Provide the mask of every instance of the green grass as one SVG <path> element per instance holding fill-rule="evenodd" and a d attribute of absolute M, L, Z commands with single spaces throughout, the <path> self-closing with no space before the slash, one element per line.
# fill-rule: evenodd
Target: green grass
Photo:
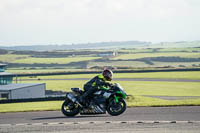
<path fill-rule="evenodd" d="M 131 95 L 156 95 L 161 96 L 159 95 L 166 96 L 200 96 L 200 83 L 198 82 L 160 82 L 142 81 L 118 81 L 125 89 L 126 92 Z M 60 80 L 54 81 L 56 80 L 50 81 L 45 80 L 43 81 L 25 81 L 20 83 L 25 83 L 29 82 L 29 83 L 33 82 L 40 83 L 46 83 L 46 89 L 49 90 L 53 90 L 70 91 L 70 88 L 74 87 L 78 87 L 82 88 L 83 86 L 87 81 L 79 80 L 81 81 L 71 80 Z"/>
<path fill-rule="evenodd" d="M 20 81 L 17 83 L 45 83 L 46 85 L 46 90 L 50 90 L 59 91 L 57 90 L 64 91 L 71 91 L 71 88 L 76 87 L 84 88 L 83 87 L 84 83 L 88 82 L 86 81 L 84 81 L 80 80 L 82 81 L 72 80 L 57 80 L 45 81 L 39 80 L 41 81 Z"/>
<path fill-rule="evenodd" d="M 149 68 L 164 67 L 179 68 L 183 68 L 183 67 L 187 68 L 193 68 L 194 66 L 196 67 L 200 67 L 200 62 L 160 62 L 152 61 L 153 65 L 150 65 L 144 62 L 140 61 L 111 61 L 109 62 L 90 62 L 88 65 L 88 67 L 98 66 L 99 67 L 110 66 L 120 68 L 120 67 L 135 68 L 133 69 L 142 68 Z M 180 66 L 184 66 L 182 67 Z"/>
<path fill-rule="evenodd" d="M 153 52 L 153 49 L 149 49 L 139 48 L 129 48 L 127 49 L 121 49 L 117 51 L 120 52 L 125 52 L 128 53 L 126 52 L 131 53 L 148 53 Z"/>
<path fill-rule="evenodd" d="M 200 54 L 199 53 L 195 53 L 179 52 L 172 52 L 174 53 L 169 52 L 167 53 L 142 53 L 130 54 L 126 54 L 120 55 L 112 59 L 115 59 L 113 60 L 124 59 L 136 59 L 150 57 L 162 57 L 160 56 L 170 57 L 177 56 L 177 57 L 192 58 L 190 57 L 195 58 L 200 58 Z"/>
<path fill-rule="evenodd" d="M 12 62 L 16 60 L 24 59 L 29 58 L 29 55 L 20 55 L 10 54 L 6 54 L 4 55 L 0 55 L 0 62 Z"/>
<path fill-rule="evenodd" d="M 200 71 L 186 71 L 182 72 L 158 72 L 142 73 L 128 73 L 114 74 L 114 78 L 154 78 L 169 79 L 200 79 Z"/>
<path fill-rule="evenodd" d="M 78 56 L 80 57 L 74 57 L 58 58 L 36 58 L 30 57 L 32 58 L 21 59 L 13 61 L 13 63 L 25 63 L 32 64 L 36 63 L 49 64 L 53 63 L 62 64 L 67 64 L 72 62 L 76 62 L 83 61 L 92 60 L 100 58 L 101 57 L 88 57 L 82 56 L 84 57 Z"/>
<path fill-rule="evenodd" d="M 194 79 L 199 80 L 200 78 L 200 71 L 186 71 L 182 72 L 157 72 L 141 73 L 114 73 L 114 79 L 117 78 L 153 78 L 170 79 Z M 47 76 L 39 76 L 31 78 L 29 77 L 25 77 L 19 79 L 40 79 L 63 79 L 80 78 L 91 78 L 98 74 L 75 74 L 73 75 L 63 75 Z"/>
<path fill-rule="evenodd" d="M 163 48 L 165 49 L 160 49 L 157 51 L 162 52 L 187 52 L 200 51 L 200 48 Z"/>
<path fill-rule="evenodd" d="M 200 104 L 200 99 L 193 99 L 177 100 L 164 100 L 156 98 L 153 98 L 141 96 L 134 96 L 127 100 L 127 104 L 129 107 L 144 106 L 152 106 L 150 107 L 157 106 L 165 106 L 163 107 L 168 106 L 199 106 Z"/>
<path fill-rule="evenodd" d="M 124 88 L 127 93 L 127 94 L 132 95 L 127 101 L 127 103 L 129 107 L 138 106 L 165 106 L 196 105 L 200 105 L 200 99 L 196 99 L 176 100 L 164 100 L 157 98 L 155 98 L 145 97 L 141 95 L 147 95 L 168 96 L 200 96 L 200 83 L 196 82 L 195 83 L 191 82 L 151 82 L 145 81 L 147 82 L 137 81 L 119 81 L 119 82 Z M 51 101 L 47 102 L 40 102 L 22 103 L 4 104 L 0 104 L 0 112 L 11 112 L 26 111 L 30 111 L 51 110 L 60 110 L 63 101 Z M 71 86 L 72 87 L 82 87 L 83 85 L 86 81 L 37 81 L 37 83 L 40 82 L 45 82 L 47 86 L 47 89 L 55 90 L 70 91 Z"/>
<path fill-rule="evenodd" d="M 200 96 L 200 83 L 198 82 L 166 82 L 134 81 L 118 81 L 124 88 L 128 95 L 133 95 L 135 99 L 131 99 L 127 100 L 128 106 L 167 106 L 190 105 L 200 105 L 200 99 L 196 99 L 176 100 L 164 100 L 157 98 L 155 98 L 145 97 L 141 95 L 174 96 Z M 158 72 L 156 73 L 137 73 L 127 74 L 115 74 L 116 79 L 117 78 L 142 78 L 146 77 L 151 78 L 178 78 L 195 79 L 199 79 L 200 72 Z M 82 80 L 78 81 L 74 80 L 70 81 L 66 80 L 50 81 L 45 81 L 39 80 L 41 81 L 32 81 L 30 82 L 42 83 L 46 83 L 46 88 L 49 90 L 53 90 L 70 91 L 70 88 L 74 87 L 78 87 L 82 88 L 83 86 L 87 81 Z M 85 74 L 83 75 L 67 75 L 57 76 L 37 77 L 38 78 L 91 78 L 97 74 Z M 61 105 L 60 106 L 61 102 L 57 102 L 59 104 L 52 108 L 50 104 L 48 108 L 41 106 L 42 103 L 30 103 L 32 104 L 36 104 L 37 108 L 33 108 L 33 110 L 59 110 Z M 6 105 L 0 105 L 0 108 L 4 108 L 9 112 L 14 110 L 18 110 L 20 111 L 23 109 L 19 108 L 18 109 L 18 104 L 13 104 L 13 107 L 10 109 L 6 107 L 10 105 L 8 104 L 4 104 Z M 29 104 L 24 104 L 29 107 L 30 107 Z M 26 107 L 23 111 L 27 111 Z"/>
<path fill-rule="evenodd" d="M 124 87 L 126 92 L 131 95 L 137 95 L 135 96 L 145 95 L 149 95 L 166 96 L 200 96 L 200 83 L 198 82 L 159 82 L 141 81 L 119 81 L 120 85 L 121 83 L 122 87 Z"/>
<path fill-rule="evenodd" d="M 149 67 L 163 67 L 168 66 L 178 68 L 184 68 L 179 66 L 183 66 L 187 68 L 191 68 L 195 66 L 198 67 L 200 67 L 200 62 L 158 62 L 154 61 L 153 63 L 155 63 L 153 65 L 149 65 Z"/>
<path fill-rule="evenodd" d="M 61 107 L 63 101 L 50 101 L 48 102 L 36 102 L 20 103 L 16 103 L 4 104 L 0 104 L 0 112 L 17 112 L 32 111 L 50 110 L 59 110 Z"/>
<path fill-rule="evenodd" d="M 18 73 L 41 73 L 56 72 L 62 72 L 67 71 L 65 72 L 74 71 L 83 71 L 86 69 L 75 69 L 61 68 L 37 68 L 33 69 L 25 68 L 26 69 L 22 68 L 17 68 L 19 69 L 13 68 L 15 69 L 10 68 L 5 71 L 7 72 L 20 74 Z"/>
<path fill-rule="evenodd" d="M 155 48 L 131 48 L 133 49 L 129 48 L 127 49 L 119 49 L 118 52 L 134 53 L 151 53 L 156 51 L 157 52 L 164 52 L 168 53 L 177 52 L 182 52 L 186 53 L 187 52 L 200 51 L 200 48 L 164 48 L 158 49 L 157 47 L 155 51 Z"/>
<path fill-rule="evenodd" d="M 139 61 L 111 61 L 107 62 L 89 62 L 88 67 L 98 66 L 99 67 L 109 66 L 118 67 L 135 67 L 133 68 L 142 67 L 149 67 L 149 65 L 143 62 Z"/>
<path fill-rule="evenodd" d="M 176 56 L 186 58 L 200 58 L 200 53 L 198 52 L 191 52 L 194 51 L 200 51 L 200 49 L 198 48 L 167 48 L 163 49 L 157 49 L 155 53 L 155 49 L 120 49 L 115 51 L 119 53 L 120 54 L 116 57 L 112 58 L 114 61 L 104 62 L 95 62 L 91 60 L 102 58 L 95 55 L 78 56 L 61 58 L 38 58 L 30 57 L 30 55 L 18 55 L 12 54 L 0 55 L 0 61 L 2 62 L 19 63 L 32 64 L 36 63 L 47 64 L 67 64 L 72 62 L 89 61 L 87 67 L 99 66 L 103 67 L 106 66 L 121 67 L 136 68 L 141 68 L 146 67 L 144 68 L 160 67 L 164 67 L 168 66 L 175 67 L 180 67 L 178 66 L 183 65 L 186 67 L 192 67 L 199 66 L 200 62 L 174 62 L 176 63 L 168 62 L 154 62 L 153 61 L 154 65 L 150 65 L 145 63 L 146 62 L 138 61 L 115 61 L 119 59 L 121 60 L 136 59 L 148 57 L 159 57 L 163 56 L 168 57 Z M 30 70 L 29 69 L 25 70 L 22 69 L 20 72 L 48 72 L 48 69 L 44 69 Z M 121 52 L 126 52 L 126 54 L 120 53 Z M 104 52 L 106 51 L 104 50 L 98 50 Z M 49 71 L 58 71 L 56 70 L 52 70 L 52 69 Z M 75 68 L 74 66 L 72 67 L 67 67 L 70 68 Z M 10 70 L 11 72 L 15 70 Z"/>
<path fill-rule="evenodd" d="M 128 94 L 135 95 L 155 95 L 162 96 L 160 95 L 167 96 L 200 96 L 200 83 L 198 82 L 160 82 L 140 81 L 112 81 L 115 82 L 119 82 L 125 89 Z M 156 73 L 142 73 L 122 74 L 115 74 L 115 78 L 156 78 L 187 79 L 200 79 L 200 72 L 158 72 Z M 53 90 L 70 91 L 70 88 L 77 87 L 83 88 L 83 85 L 88 81 L 84 80 L 50 80 L 52 81 L 46 80 L 39 80 L 37 81 L 20 81 L 17 83 L 46 83 L 46 89 L 49 90 Z M 81 78 L 91 78 L 95 76 L 97 74 L 85 74 L 83 75 L 71 75 L 53 76 L 49 76 L 37 77 L 36 79 L 40 78 L 43 79 L 60 79 Z"/>

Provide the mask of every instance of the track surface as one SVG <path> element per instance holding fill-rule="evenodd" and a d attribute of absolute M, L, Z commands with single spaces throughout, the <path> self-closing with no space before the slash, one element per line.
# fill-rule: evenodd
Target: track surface
<path fill-rule="evenodd" d="M 8 113 L 0 113 L 0 133 L 5 133 L 9 132 L 14 133 L 28 132 L 35 133 L 54 132 L 62 133 L 66 132 L 70 133 L 83 132 L 91 133 L 98 132 L 105 133 L 103 132 L 118 133 L 133 133 L 131 132 L 138 133 L 147 133 L 145 132 L 152 133 L 200 133 L 200 106 L 186 106 L 184 107 L 142 107 L 128 108 L 126 112 L 119 116 L 110 116 L 107 114 L 103 115 L 89 116 L 81 116 L 79 115 L 75 117 L 66 117 L 59 111 L 30 112 Z"/>
<path fill-rule="evenodd" d="M 85 115 L 79 115 L 75 117 L 66 117 L 59 111 L 53 111 L 33 112 L 28 112 L 8 113 L 0 113 L 0 124 L 7 124 L 28 123 L 34 123 L 43 122 L 41 123 L 48 122 L 68 122 L 95 121 L 200 121 L 200 106 L 185 106 L 181 107 L 143 107 L 127 108 L 126 112 L 123 114 L 119 116 L 111 116 L 107 114 L 103 115 L 89 115 L 83 116 Z"/>

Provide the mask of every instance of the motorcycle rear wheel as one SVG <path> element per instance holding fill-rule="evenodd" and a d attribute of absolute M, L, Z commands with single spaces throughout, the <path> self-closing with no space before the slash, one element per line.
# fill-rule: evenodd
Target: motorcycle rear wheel
<path fill-rule="evenodd" d="M 79 105 L 75 103 L 74 103 L 71 101 L 67 99 L 67 101 L 66 99 L 62 105 L 61 109 L 62 113 L 66 116 L 73 116 L 77 115 L 80 111 L 79 109 Z"/>
<path fill-rule="evenodd" d="M 110 103 L 107 108 L 107 111 L 110 115 L 115 116 L 122 114 L 126 109 L 126 103 L 123 99 L 119 99 L 119 102 L 117 103 L 113 103 L 115 102 Z"/>

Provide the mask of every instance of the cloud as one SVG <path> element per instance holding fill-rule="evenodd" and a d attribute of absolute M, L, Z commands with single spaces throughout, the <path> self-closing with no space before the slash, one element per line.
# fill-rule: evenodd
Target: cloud
<path fill-rule="evenodd" d="M 187 40 L 197 39 L 200 31 L 200 1 L 198 0 L 0 0 L 0 42 L 19 43 L 35 43 L 39 42 L 44 43 L 70 43 L 94 41 L 125 40 L 133 40 L 156 41 L 167 40 L 172 41 L 178 39 L 189 39 Z"/>

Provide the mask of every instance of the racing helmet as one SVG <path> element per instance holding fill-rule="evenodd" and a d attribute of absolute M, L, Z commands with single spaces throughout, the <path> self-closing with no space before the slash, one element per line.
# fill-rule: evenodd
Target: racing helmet
<path fill-rule="evenodd" d="M 103 74 L 104 78 L 108 81 L 111 81 L 113 77 L 113 72 L 111 70 L 107 69 L 106 68 L 103 72 Z"/>

